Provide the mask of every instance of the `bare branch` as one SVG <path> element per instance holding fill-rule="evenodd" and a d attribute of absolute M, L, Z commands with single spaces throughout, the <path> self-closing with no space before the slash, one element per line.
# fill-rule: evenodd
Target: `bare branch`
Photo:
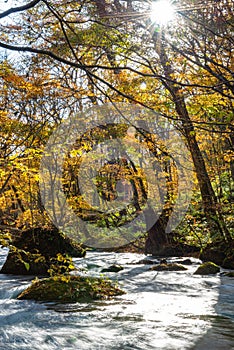
<path fill-rule="evenodd" d="M 17 7 L 11 8 L 5 11 L 0 14 L 0 19 L 8 16 L 11 14 L 24 11 L 25 10 L 27 10 L 33 7 L 42 0 L 34 0 L 29 3 L 28 4 Z"/>

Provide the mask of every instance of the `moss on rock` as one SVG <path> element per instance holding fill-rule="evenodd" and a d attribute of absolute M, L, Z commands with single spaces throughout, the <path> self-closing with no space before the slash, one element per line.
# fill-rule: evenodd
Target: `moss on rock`
<path fill-rule="evenodd" d="M 218 240 L 211 243 L 206 246 L 201 253 L 199 258 L 204 262 L 211 261 L 218 265 L 228 269 L 234 269 L 234 239 L 228 242 L 227 242 L 223 240 Z"/>
<path fill-rule="evenodd" d="M 40 276 L 48 275 L 48 270 L 50 266 L 49 261 L 45 257 L 40 254 L 32 254 L 23 250 L 21 250 L 10 248 L 7 258 L 0 272 L 4 274 L 25 275 L 35 275 Z"/>
<path fill-rule="evenodd" d="M 234 278 L 234 271 L 228 271 L 230 272 L 225 272 L 224 275 L 225 276 L 229 277 Z"/>
<path fill-rule="evenodd" d="M 89 302 L 93 300 L 102 299 L 107 299 L 115 296 L 124 294 L 124 291 L 115 286 L 109 281 L 104 279 L 92 277 L 72 276 L 56 276 L 39 280 L 36 281 L 18 296 L 17 299 L 23 300 L 24 299 L 29 300 L 66 303 L 81 302 Z"/>
<path fill-rule="evenodd" d="M 158 265 L 156 265 L 150 268 L 150 270 L 157 271 L 184 271 L 188 269 L 182 265 L 174 263 L 172 263 L 166 264 L 162 263 Z"/>
<path fill-rule="evenodd" d="M 223 268 L 234 269 L 234 254 L 232 251 L 232 255 L 227 256 L 224 260 L 222 264 L 222 266 Z"/>
<path fill-rule="evenodd" d="M 197 268 L 197 269 L 194 274 L 197 275 L 206 275 L 215 274 L 219 272 L 220 272 L 220 267 L 214 263 L 212 262 L 206 262 L 202 264 Z"/>
<path fill-rule="evenodd" d="M 13 239 L 6 262 L 4 264 L 0 272 L 5 274 L 26 275 L 48 275 L 48 270 L 53 263 L 53 257 L 55 261 L 57 254 L 67 254 L 74 257 L 81 257 L 85 256 L 85 250 L 76 242 L 63 234 L 56 228 L 46 229 L 37 228 L 29 230 L 23 231 L 18 236 Z"/>

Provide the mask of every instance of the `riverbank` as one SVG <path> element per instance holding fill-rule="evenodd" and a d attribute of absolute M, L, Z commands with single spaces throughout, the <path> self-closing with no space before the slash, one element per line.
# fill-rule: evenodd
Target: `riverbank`
<path fill-rule="evenodd" d="M 168 244 L 163 246 L 154 253 L 153 256 L 164 258 L 173 257 L 182 257 L 191 256 L 199 259 L 203 261 L 203 262 L 210 261 L 224 268 L 230 269 L 234 269 L 234 240 L 230 241 L 232 242 L 218 241 L 208 244 L 204 247 L 199 247 L 194 245 L 190 245 L 178 242 L 172 242 Z M 132 242 L 124 246 L 116 248 L 95 249 L 95 251 L 105 252 L 126 253 L 137 253 L 144 254 L 145 248 L 145 239 L 143 238 L 136 241 L 137 242 Z"/>

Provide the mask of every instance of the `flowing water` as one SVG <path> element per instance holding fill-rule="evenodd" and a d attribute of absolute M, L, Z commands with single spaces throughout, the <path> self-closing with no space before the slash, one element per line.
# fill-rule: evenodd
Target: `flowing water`
<path fill-rule="evenodd" d="M 152 349 L 169 350 L 181 350 L 185 349 L 198 350 L 229 350 L 234 349 L 234 279 L 220 275 L 203 277 L 192 274 L 197 267 L 198 260 L 192 258 L 194 264 L 188 267 L 188 271 L 176 272 L 163 272 L 149 271 L 150 265 L 135 265 L 144 255 L 128 253 L 87 253 L 87 258 L 79 259 L 74 259 L 76 266 L 80 268 L 83 274 L 98 276 L 102 268 L 117 263 L 124 266 L 124 270 L 118 273 L 106 273 L 105 275 L 118 282 L 119 286 L 126 291 L 126 294 L 108 301 L 98 301 L 87 304 L 80 303 L 63 305 L 52 303 L 38 303 L 31 301 L 20 301 L 16 299 L 17 295 L 30 284 L 30 278 L 23 276 L 0 275 L 0 350 L 60 350 L 64 349 L 91 350 L 148 350 Z M 4 262 L 7 253 L 7 249 L 0 249 L 0 265 Z"/>

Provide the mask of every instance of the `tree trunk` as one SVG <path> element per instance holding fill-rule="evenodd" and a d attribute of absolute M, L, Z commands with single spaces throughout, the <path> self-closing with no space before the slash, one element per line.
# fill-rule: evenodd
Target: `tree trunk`
<path fill-rule="evenodd" d="M 224 221 L 222 214 L 207 171 L 204 159 L 196 139 L 194 127 L 188 112 L 183 94 L 180 92 L 179 87 L 172 83 L 173 69 L 168 57 L 162 44 L 159 53 L 161 65 L 164 71 L 165 79 L 161 80 L 163 84 L 170 93 L 174 102 L 176 111 L 181 121 L 183 131 L 192 157 L 199 186 L 201 193 L 204 212 L 210 229 L 211 235 L 215 235 L 218 233 L 227 241 L 231 241 L 232 239 Z"/>
<path fill-rule="evenodd" d="M 147 230 L 147 238 L 145 244 L 145 254 L 149 254 L 156 255 L 168 242 L 167 235 L 165 231 L 169 218 L 168 211 L 164 208 L 160 216 L 154 225 Z M 149 209 L 146 214 L 146 222 L 150 222 L 151 221 L 147 219 L 148 214 L 150 216 L 155 215 L 153 210 Z"/>

